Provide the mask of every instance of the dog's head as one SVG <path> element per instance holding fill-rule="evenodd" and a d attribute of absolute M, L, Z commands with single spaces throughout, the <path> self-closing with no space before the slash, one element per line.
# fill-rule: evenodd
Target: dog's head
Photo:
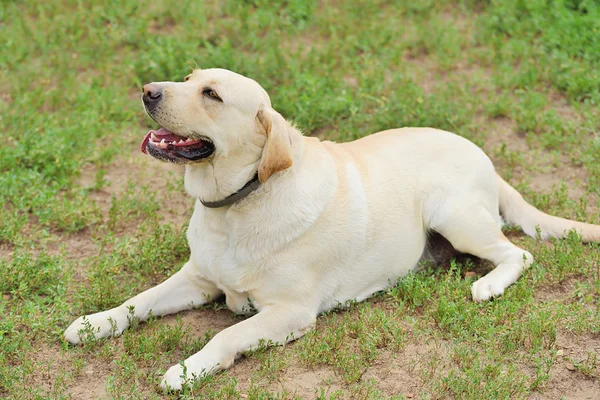
<path fill-rule="evenodd" d="M 208 69 L 196 70 L 185 78 L 183 82 L 157 82 L 144 85 L 142 99 L 146 112 L 162 128 L 148 132 L 142 144 L 142 151 L 160 160 L 182 164 L 223 163 L 235 167 L 237 158 L 241 165 L 257 162 L 260 181 L 265 182 L 272 174 L 291 167 L 292 158 L 288 133 L 289 125 L 271 106 L 270 97 L 256 81 L 230 71 L 221 69 Z"/>

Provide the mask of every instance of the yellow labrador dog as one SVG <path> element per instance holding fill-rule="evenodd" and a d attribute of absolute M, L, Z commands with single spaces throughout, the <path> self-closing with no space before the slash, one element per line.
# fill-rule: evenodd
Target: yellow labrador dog
<path fill-rule="evenodd" d="M 501 214 L 508 223 L 520 225 L 526 234 L 543 238 L 560 237 L 575 228 L 586 242 L 600 240 L 600 227 L 547 215 L 525 202 L 520 194 L 496 174 L 491 161 L 474 143 L 452 133 L 428 128 L 407 128 L 384 131 L 349 143 L 338 144 L 304 136 L 272 108 L 268 93 L 253 80 L 224 69 L 195 70 L 184 82 L 149 83 L 143 87 L 143 102 L 147 112 L 162 128 L 147 133 L 141 150 L 163 161 L 185 164 L 185 189 L 196 201 L 187 236 L 192 256 L 179 272 L 161 284 L 135 296 L 116 308 L 77 319 L 65 332 L 65 339 L 76 345 L 85 323 L 92 325 L 98 338 L 119 334 L 129 327 L 129 307 L 140 320 L 198 307 L 224 294 L 228 307 L 237 312 L 258 311 L 253 316 L 218 333 L 202 350 L 185 360 L 185 371 L 180 364 L 170 367 L 162 381 L 163 388 L 180 389 L 185 380 L 231 367 L 239 353 L 257 346 L 261 339 L 282 343 L 300 337 L 313 327 L 318 314 L 351 300 L 361 301 L 413 270 L 419 264 L 431 233 L 441 234 L 456 250 L 490 260 L 497 267 L 472 285 L 472 299 L 480 302 L 502 294 L 533 261 L 532 254 L 512 244 L 501 232 Z"/>

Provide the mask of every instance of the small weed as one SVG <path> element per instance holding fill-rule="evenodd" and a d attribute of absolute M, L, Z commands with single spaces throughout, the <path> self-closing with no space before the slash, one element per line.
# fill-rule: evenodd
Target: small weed
<path fill-rule="evenodd" d="M 600 377 L 600 364 L 598 358 L 598 353 L 594 352 L 588 352 L 586 359 L 579 361 L 574 361 L 573 364 L 576 369 L 583 374 L 591 378 L 596 378 Z"/>
<path fill-rule="evenodd" d="M 83 328 L 78 331 L 78 336 L 81 342 L 84 346 L 88 346 L 97 342 L 96 335 L 99 332 L 100 328 L 94 328 L 86 317 L 83 317 Z"/>

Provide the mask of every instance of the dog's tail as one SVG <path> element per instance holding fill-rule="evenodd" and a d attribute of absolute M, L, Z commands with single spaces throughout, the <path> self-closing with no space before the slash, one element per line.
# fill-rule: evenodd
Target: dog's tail
<path fill-rule="evenodd" d="M 526 234 L 533 237 L 538 237 L 538 228 L 539 234 L 543 239 L 556 238 L 565 238 L 571 230 L 577 231 L 582 238 L 583 242 L 600 242 L 600 225 L 595 225 L 566 219 L 549 215 L 537 209 L 525 201 L 520 193 L 499 176 L 497 177 L 499 192 L 499 206 L 501 214 L 506 221 L 512 224 L 519 225 Z"/>

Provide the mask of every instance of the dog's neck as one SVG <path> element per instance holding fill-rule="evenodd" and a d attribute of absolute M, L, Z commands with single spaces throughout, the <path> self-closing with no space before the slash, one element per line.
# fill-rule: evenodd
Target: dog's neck
<path fill-rule="evenodd" d="M 260 163 L 261 149 L 254 149 L 250 147 L 235 155 L 227 158 L 235 161 L 235 165 L 229 162 L 213 163 L 204 163 L 186 166 L 185 175 L 185 188 L 189 195 L 205 202 L 218 202 L 237 192 L 255 177 Z M 290 138 L 292 145 L 293 163 L 291 169 L 297 168 L 301 162 L 304 151 L 304 147 L 302 134 L 295 129 L 290 129 Z M 289 172 L 284 170 L 282 174 Z M 270 182 L 266 181 L 268 187 Z"/>
<path fill-rule="evenodd" d="M 219 201 L 224 199 L 240 190 L 246 183 L 253 179 L 258 168 L 258 160 L 236 168 L 219 168 L 213 164 L 187 165 L 185 173 L 185 188 L 188 194 L 203 201 L 212 202 Z"/>

